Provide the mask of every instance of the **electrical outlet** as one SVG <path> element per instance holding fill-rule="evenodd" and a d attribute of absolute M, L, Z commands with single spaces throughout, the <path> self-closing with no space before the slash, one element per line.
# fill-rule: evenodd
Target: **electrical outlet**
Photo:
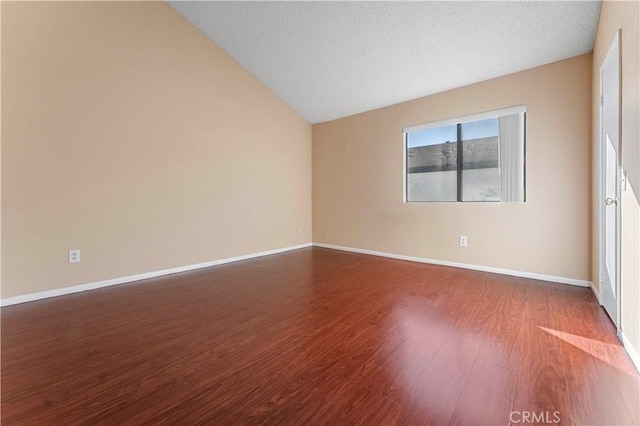
<path fill-rule="evenodd" d="M 78 249 L 73 249 L 68 251 L 68 262 L 71 263 L 76 263 L 80 262 L 80 250 Z"/>
<path fill-rule="evenodd" d="M 459 245 L 463 247 L 467 247 L 467 237 L 465 236 L 460 236 L 459 239 Z"/>

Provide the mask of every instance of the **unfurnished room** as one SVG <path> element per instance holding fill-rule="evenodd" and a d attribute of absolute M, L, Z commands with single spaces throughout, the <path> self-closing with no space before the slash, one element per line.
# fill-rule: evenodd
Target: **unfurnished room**
<path fill-rule="evenodd" d="M 147 424 L 204 425 L 640 425 L 640 1 L 8 1 L 1 2 L 0 421 L 3 425 Z"/>

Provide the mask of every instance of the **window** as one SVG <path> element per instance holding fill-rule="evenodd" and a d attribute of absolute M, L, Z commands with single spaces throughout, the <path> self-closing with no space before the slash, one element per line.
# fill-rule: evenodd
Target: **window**
<path fill-rule="evenodd" d="M 433 201 L 468 202 L 478 201 L 487 202 L 525 202 L 525 126 L 526 106 L 519 106 L 511 108 L 415 126 L 408 127 L 403 130 L 405 161 L 404 179 L 405 187 L 405 201 L 410 202 Z"/>

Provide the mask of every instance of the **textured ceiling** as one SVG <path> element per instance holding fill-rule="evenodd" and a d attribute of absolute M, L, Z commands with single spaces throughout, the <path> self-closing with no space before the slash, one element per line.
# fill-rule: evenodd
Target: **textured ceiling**
<path fill-rule="evenodd" d="M 586 53 L 592 51 L 601 3 L 574 1 L 568 2 L 239 2 L 211 2 L 189 1 L 168 3 L 311 123 L 326 121 L 451 89 Z"/>

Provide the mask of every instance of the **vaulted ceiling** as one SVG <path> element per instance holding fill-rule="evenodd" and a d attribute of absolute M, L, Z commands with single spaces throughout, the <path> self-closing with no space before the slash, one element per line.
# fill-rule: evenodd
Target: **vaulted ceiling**
<path fill-rule="evenodd" d="M 591 52 L 593 47 L 601 3 L 588 1 L 430 2 L 233 2 L 173 1 L 169 4 L 312 124 L 326 121 L 436 93 Z"/>

